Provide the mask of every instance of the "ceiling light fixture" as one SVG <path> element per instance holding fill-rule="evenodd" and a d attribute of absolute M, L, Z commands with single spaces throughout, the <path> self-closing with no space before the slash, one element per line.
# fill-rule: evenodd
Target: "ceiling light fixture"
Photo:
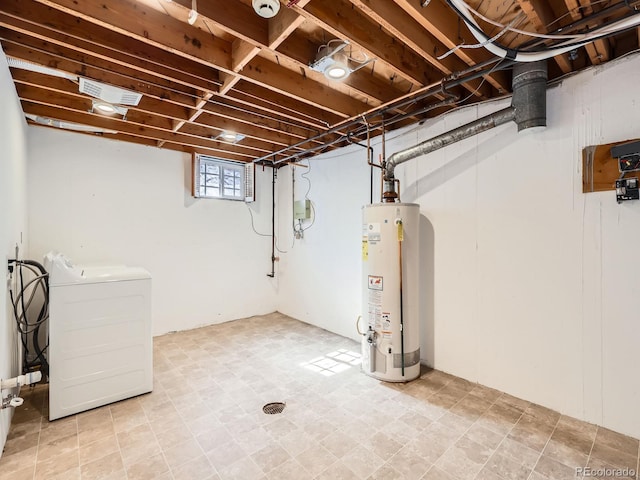
<path fill-rule="evenodd" d="M 192 7 L 189 13 L 188 18 L 188 22 L 191 26 L 192 25 L 194 24 L 198 16 L 197 8 L 197 4 L 196 0 L 192 0 Z"/>
<path fill-rule="evenodd" d="M 363 52 L 364 60 L 359 60 L 354 58 L 346 53 L 345 49 L 349 44 L 346 42 L 335 39 L 320 47 L 315 59 L 310 65 L 310 69 L 324 74 L 327 79 L 332 80 L 344 80 L 352 73 L 360 69 L 375 59 L 368 58 Z"/>
<path fill-rule="evenodd" d="M 98 133 L 102 134 L 106 133 L 113 134 L 117 134 L 118 131 L 82 124 L 73 123 L 47 117 L 38 116 L 28 113 L 24 115 L 30 120 L 41 125 L 82 132 L 91 133 Z"/>
<path fill-rule="evenodd" d="M 129 109 L 100 100 L 92 100 L 92 107 L 91 112 L 106 115 L 120 115 L 125 117 Z"/>
<path fill-rule="evenodd" d="M 236 143 L 240 141 L 246 137 L 244 135 L 229 131 L 222 131 L 219 135 L 212 137 L 212 139 L 232 143 Z"/>

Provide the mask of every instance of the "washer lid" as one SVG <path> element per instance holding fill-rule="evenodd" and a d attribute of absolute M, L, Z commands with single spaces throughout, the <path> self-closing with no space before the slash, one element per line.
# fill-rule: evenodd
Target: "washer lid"
<path fill-rule="evenodd" d="M 49 285 L 54 286 L 121 281 L 145 279 L 150 279 L 152 275 L 146 270 L 139 267 L 131 267 L 123 265 L 75 265 L 66 257 L 60 253 L 50 252 L 45 257 L 45 268 L 49 273 Z"/>

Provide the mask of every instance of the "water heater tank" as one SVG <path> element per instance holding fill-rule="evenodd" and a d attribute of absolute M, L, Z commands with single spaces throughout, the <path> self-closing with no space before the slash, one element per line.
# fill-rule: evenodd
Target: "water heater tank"
<path fill-rule="evenodd" d="M 364 206 L 363 212 L 362 257 L 363 270 L 362 287 L 362 368 L 365 373 L 378 379 L 393 382 L 407 382 L 420 376 L 420 361 L 418 304 L 419 204 L 387 203 Z"/>

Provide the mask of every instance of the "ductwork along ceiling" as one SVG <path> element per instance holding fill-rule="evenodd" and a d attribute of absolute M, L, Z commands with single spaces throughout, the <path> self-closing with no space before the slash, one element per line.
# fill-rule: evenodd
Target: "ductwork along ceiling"
<path fill-rule="evenodd" d="M 295 161 L 366 138 L 367 128 L 374 134 L 408 125 L 462 105 L 509 94 L 513 62 L 548 59 L 549 80 L 624 55 L 639 48 L 640 1 L 598 0 L 358 0 L 218 0 L 108 0 L 99 1 L 53 0 L 3 0 L 0 4 L 0 42 L 10 64 L 17 91 L 29 122 L 54 128 L 69 124 L 85 125 L 106 138 L 190 152 L 197 151 L 228 160 L 278 162 Z"/>

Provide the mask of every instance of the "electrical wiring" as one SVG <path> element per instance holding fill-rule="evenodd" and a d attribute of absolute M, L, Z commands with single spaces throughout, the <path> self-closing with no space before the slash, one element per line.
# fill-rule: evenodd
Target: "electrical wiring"
<path fill-rule="evenodd" d="M 582 37 L 582 34 L 570 35 L 572 34 L 559 35 L 539 34 L 541 33 L 527 31 L 518 29 L 509 24 L 506 25 L 486 17 L 463 0 L 459 0 L 465 5 L 467 9 L 481 19 L 488 23 L 508 31 L 532 37 L 546 39 L 566 40 L 572 38 L 578 38 Z"/>
<path fill-rule="evenodd" d="M 248 203 L 245 203 L 249 212 L 251 220 L 251 226 L 255 234 L 266 237 L 271 237 L 271 234 L 264 234 L 257 231 L 254 224 L 254 220 L 253 213 Z"/>
<path fill-rule="evenodd" d="M 495 43 L 488 43 L 485 48 L 498 57 L 507 58 L 520 62 L 532 62 L 547 59 L 570 51 L 599 39 L 625 30 L 640 25 L 640 14 L 636 13 L 614 22 L 606 27 L 602 27 L 590 32 L 586 33 L 577 41 L 570 40 L 550 48 L 549 47 L 533 50 L 522 51 L 517 49 L 510 49 Z M 450 6 L 467 25 L 472 33 L 479 42 L 484 42 L 489 38 L 479 26 L 467 8 L 462 0 L 446 0 Z"/>
<path fill-rule="evenodd" d="M 492 44 L 499 38 L 505 34 L 510 30 L 512 26 L 522 21 L 522 17 L 518 14 L 507 26 L 503 26 L 502 30 L 492 37 L 486 40 L 476 44 L 467 45 L 463 43 L 458 45 L 441 55 L 437 57 L 438 60 L 442 60 L 456 51 L 460 49 L 476 49 L 484 47 L 491 43 Z"/>
<path fill-rule="evenodd" d="M 306 180 L 308 184 L 307 190 L 304 196 L 305 200 L 309 200 L 310 202 L 312 213 L 312 217 L 311 222 L 308 226 L 304 227 L 301 226 L 301 231 L 303 232 L 309 229 L 314 225 L 316 217 L 316 212 L 314 202 L 309 199 L 309 195 L 312 188 L 312 184 L 311 180 L 308 176 L 312 170 L 312 166 L 310 161 L 308 161 L 306 167 L 307 165 L 307 170 L 303 173 L 300 176 Z"/>

